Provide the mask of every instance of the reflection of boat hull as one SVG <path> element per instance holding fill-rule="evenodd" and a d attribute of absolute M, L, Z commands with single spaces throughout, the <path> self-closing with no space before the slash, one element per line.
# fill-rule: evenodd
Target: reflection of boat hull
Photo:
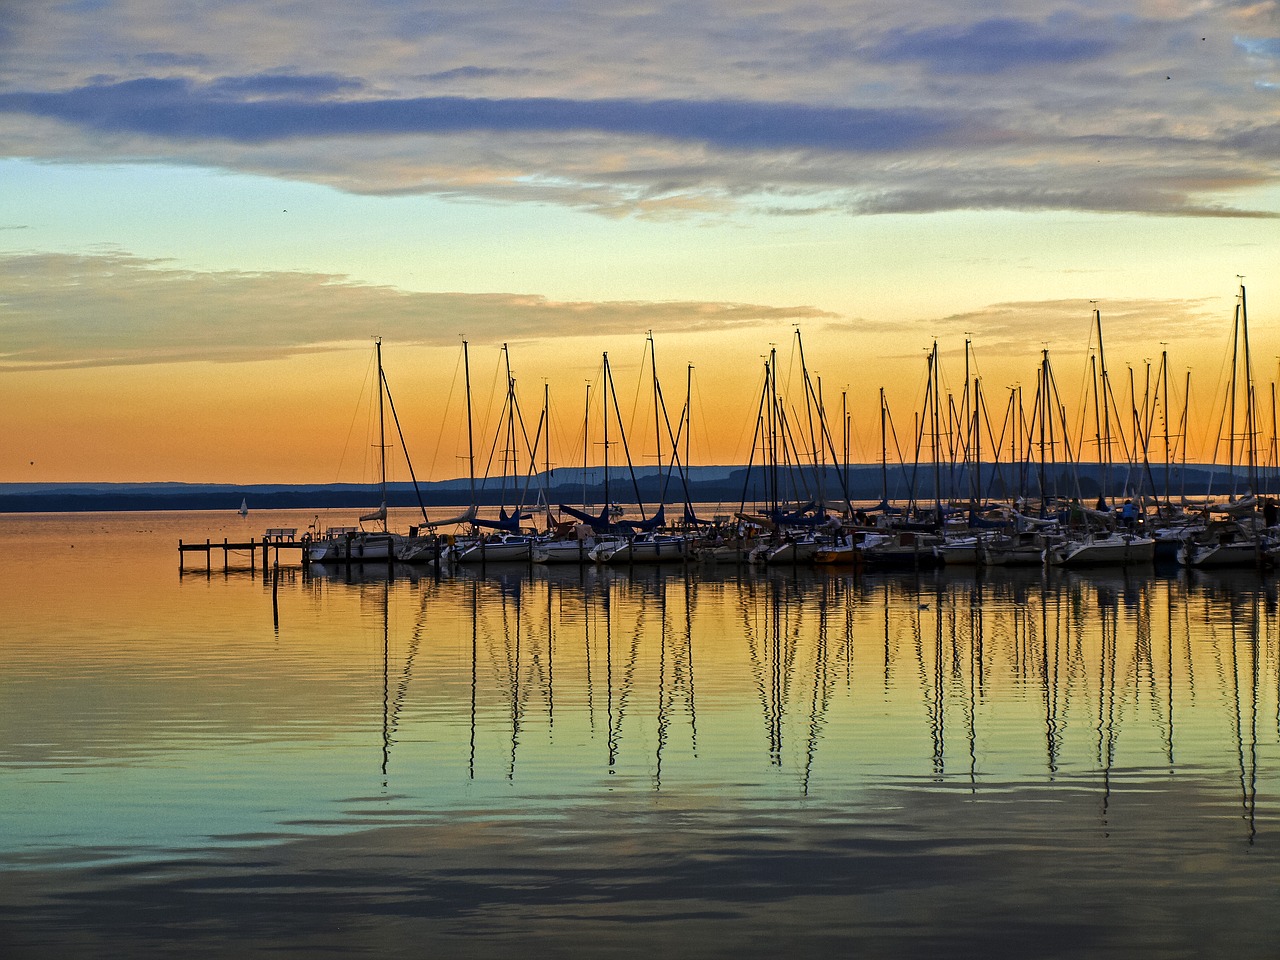
<path fill-rule="evenodd" d="M 1045 559 L 1052 564 L 1060 566 L 1086 566 L 1125 565 L 1153 563 L 1155 553 L 1155 542 L 1152 538 L 1123 534 L 1114 534 L 1104 538 L 1061 541 L 1045 548 Z"/>

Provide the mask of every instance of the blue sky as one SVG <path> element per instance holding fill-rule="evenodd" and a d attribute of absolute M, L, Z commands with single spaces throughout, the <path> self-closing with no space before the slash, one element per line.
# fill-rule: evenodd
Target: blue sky
<path fill-rule="evenodd" d="M 186 364 L 272 364 L 262 402 L 299 402 L 320 362 L 328 377 L 361 370 L 370 335 L 416 349 L 437 366 L 465 333 L 481 350 L 518 340 L 528 376 L 573 396 L 604 348 L 638 365 L 646 331 L 668 338 L 672 377 L 695 359 L 718 403 L 751 405 L 759 357 L 802 325 L 828 378 L 866 403 L 887 380 L 905 411 L 918 399 L 924 349 L 938 336 L 952 366 L 969 334 L 995 387 L 1032 379 L 1042 344 L 1051 342 L 1071 380 L 1084 365 L 1093 300 L 1110 318 L 1118 361 L 1140 365 L 1166 347 L 1203 382 L 1206 423 L 1239 275 L 1248 281 L 1264 381 L 1280 346 L 1267 338 L 1280 204 L 1280 11 L 1274 2 L 984 3 L 502 3 L 498 4 L 96 1 L 16 6 L 0 28 L 0 386 L 13 401 L 45 396 L 53 407 L 0 471 L 0 479 L 86 479 L 85 471 L 130 479 L 238 479 L 245 464 L 130 459 L 93 440 L 117 428 L 96 421 L 91 437 L 73 401 L 87 371 L 147 366 L 168 391 L 191 379 Z M 319 441 L 313 454 L 261 468 L 270 480 L 313 471 L 326 454 Z M 121 400 L 119 431 L 131 436 L 147 406 Z M 88 442 L 94 457 L 64 458 L 53 451 Z M 182 429 L 157 417 L 154 434 Z"/>

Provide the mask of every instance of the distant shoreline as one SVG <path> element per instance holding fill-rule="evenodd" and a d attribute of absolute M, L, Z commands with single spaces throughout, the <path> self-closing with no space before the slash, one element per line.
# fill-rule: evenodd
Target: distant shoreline
<path fill-rule="evenodd" d="M 199 484 L 158 482 L 154 483 L 0 483 L 0 513 L 54 513 L 186 510 L 235 511 L 244 501 L 250 510 L 363 509 L 377 506 L 381 495 L 376 484 Z M 651 467 L 631 473 L 624 468 L 611 468 L 609 499 L 618 503 L 680 503 L 687 496 L 694 503 L 755 503 L 766 499 L 766 480 L 761 467 L 720 466 L 693 468 L 685 485 L 677 474 L 665 480 Z M 889 465 L 885 479 L 879 464 L 857 464 L 843 471 L 829 465 L 820 485 L 828 504 L 842 500 L 845 476 L 850 500 L 878 502 L 887 480 L 889 500 L 904 501 L 912 496 L 924 502 L 934 499 L 934 465 Z M 1187 465 L 1168 468 L 1168 495 L 1195 498 L 1245 493 L 1244 470 L 1238 467 L 1234 475 L 1224 466 Z M 471 485 L 465 478 L 414 485 L 402 482 L 387 485 L 388 507 L 443 507 L 472 502 Z M 1007 499 L 1018 488 L 1028 497 L 1039 497 L 1040 465 L 983 464 L 975 473 L 986 499 Z M 550 504 L 604 503 L 605 491 L 599 468 L 587 472 L 584 486 L 582 469 L 556 469 L 544 496 Z M 1044 469 L 1045 487 L 1050 494 L 1094 498 L 1101 492 L 1100 469 L 1095 463 L 1076 466 L 1058 465 Z M 1141 466 L 1113 466 L 1108 476 L 1107 496 L 1146 494 L 1164 498 L 1165 466 L 1152 464 L 1149 469 Z M 540 488 L 536 477 L 529 480 L 476 482 L 475 503 L 481 507 L 537 502 Z M 815 499 L 819 485 L 812 470 L 778 467 L 778 484 L 788 501 Z M 938 471 L 944 498 L 968 498 L 972 485 L 968 466 L 947 464 Z M 1262 494 L 1280 488 L 1274 471 L 1260 471 Z"/>

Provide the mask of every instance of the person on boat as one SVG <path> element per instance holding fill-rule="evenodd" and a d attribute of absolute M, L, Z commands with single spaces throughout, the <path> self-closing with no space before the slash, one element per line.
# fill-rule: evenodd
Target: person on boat
<path fill-rule="evenodd" d="M 1135 528 L 1138 514 L 1136 507 L 1130 499 L 1126 499 L 1121 510 L 1121 518 L 1125 527 L 1131 531 Z"/>
<path fill-rule="evenodd" d="M 1279 511 L 1275 500 L 1267 497 L 1264 501 L 1263 511 L 1264 523 L 1267 528 L 1276 526 Z"/>

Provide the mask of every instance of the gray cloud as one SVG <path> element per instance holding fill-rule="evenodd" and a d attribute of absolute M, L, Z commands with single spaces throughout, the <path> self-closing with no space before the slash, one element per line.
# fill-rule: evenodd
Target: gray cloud
<path fill-rule="evenodd" d="M 890 31 L 870 51 L 871 56 L 887 62 L 916 61 L 939 73 L 977 74 L 999 74 L 1020 68 L 1093 62 L 1125 43 L 1123 25 L 1114 21 L 1090 23 L 1070 17 L 1060 17 L 1055 21 L 1040 23 L 1008 18 L 995 18 L 968 24 L 952 24 L 921 29 L 897 29 Z"/>
<path fill-rule="evenodd" d="M 88 256 L 29 254 L 0 258 L 0 371 L 109 366 L 202 360 L 255 361 L 340 348 L 377 334 L 402 344 L 455 344 L 460 332 L 481 343 L 556 336 L 637 334 L 647 330 L 680 332 L 748 328 L 764 324 L 831 318 L 832 314 L 809 306 L 779 307 L 737 303 L 643 302 L 562 303 L 526 294 L 420 293 L 354 283 L 341 276 L 299 273 L 195 272 L 121 254 Z"/>
<path fill-rule="evenodd" d="M 1026 357 L 1030 376 L 1042 348 L 1049 347 L 1052 357 L 1063 358 L 1070 369 L 1093 343 L 1091 303 L 1078 299 L 1005 302 L 916 324 L 923 340 L 926 333 L 960 341 L 968 330 L 981 330 L 980 355 Z M 1163 345 L 1185 346 L 1186 340 L 1225 339 L 1230 332 L 1229 317 L 1214 312 L 1220 305 L 1208 299 L 1180 300 L 1117 299 L 1098 304 L 1111 360 L 1137 362 L 1145 358 L 1158 358 Z"/>
<path fill-rule="evenodd" d="M 385 100 L 316 100 L 321 96 L 360 88 L 360 82 L 333 77 L 263 75 L 222 79 L 203 87 L 184 80 L 149 78 L 93 85 L 56 93 L 0 93 L 0 112 L 21 113 L 77 124 L 104 133 L 137 133 L 159 138 L 185 140 L 206 138 L 252 143 L 299 138 L 474 132 L 518 133 L 595 132 L 699 142 L 730 150 L 810 149 L 867 152 L 897 151 L 939 145 L 974 122 L 930 111 L 841 108 L 753 102 L 647 101 L 615 99 L 582 101 L 546 98 L 502 99 L 443 97 Z"/>
<path fill-rule="evenodd" d="M 1065 3 L 997 0 L 975 17 L 950 2 L 801 4 L 771 0 L 608 6 L 569 0 L 491 3 L 472 9 L 420 0 L 367 4 L 356 19 L 336 0 L 316 0 L 300 18 L 296 4 L 266 0 L 232 18 L 213 5 L 192 5 L 177 19 L 157 0 L 117 0 L 112 18 L 88 18 L 60 4 L 30 9 L 9 28 L 25 56 L 0 64 L 0 139 L 7 155 L 64 160 L 176 162 L 303 179 L 363 193 L 429 192 L 450 197 L 563 204 L 608 215 L 687 216 L 746 208 L 782 215 L 824 210 L 858 214 L 970 209 L 1055 209 L 1209 216 L 1270 216 L 1241 197 L 1276 180 L 1271 122 L 1277 58 L 1274 4 L 1180 5 L 1124 0 L 1104 17 Z"/>
<path fill-rule="evenodd" d="M 527 69 L 511 68 L 497 68 L 473 66 L 463 66 L 432 73 L 425 74 L 414 79 L 427 83 L 446 83 L 459 80 L 468 81 L 482 81 L 496 79 L 522 78 L 532 76 L 535 72 Z"/>

